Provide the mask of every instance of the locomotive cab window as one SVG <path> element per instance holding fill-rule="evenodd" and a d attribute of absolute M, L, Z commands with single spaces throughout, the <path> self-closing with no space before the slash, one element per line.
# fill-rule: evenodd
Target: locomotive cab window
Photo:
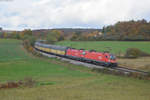
<path fill-rule="evenodd" d="M 115 60 L 117 58 L 115 56 L 111 54 L 110 57 L 111 60 Z"/>

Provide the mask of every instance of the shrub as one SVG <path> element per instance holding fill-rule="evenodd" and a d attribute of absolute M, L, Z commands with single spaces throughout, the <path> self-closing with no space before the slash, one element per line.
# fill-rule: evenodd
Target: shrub
<path fill-rule="evenodd" d="M 25 78 L 24 81 L 21 80 L 17 82 L 13 81 L 9 81 L 6 83 L 0 84 L 0 89 L 4 89 L 13 88 L 23 87 L 21 86 L 26 87 L 34 87 L 32 86 L 36 85 L 36 81 L 31 78 Z"/>
<path fill-rule="evenodd" d="M 33 87 L 36 83 L 36 81 L 29 77 L 30 78 L 25 78 L 24 80 L 24 84 L 23 85 L 27 87 Z"/>
<path fill-rule="evenodd" d="M 148 77 L 150 77 L 150 70 L 148 73 Z"/>
<path fill-rule="evenodd" d="M 28 36 L 26 35 L 23 41 L 23 44 L 25 48 L 29 51 L 33 52 L 33 47 L 36 40 L 36 38 L 32 36 Z"/>
<path fill-rule="evenodd" d="M 22 85 L 20 82 L 16 82 L 10 81 L 9 82 L 2 84 L 0 84 L 0 89 L 15 88 L 16 88 Z"/>
<path fill-rule="evenodd" d="M 144 52 L 137 48 L 128 48 L 126 51 L 125 57 L 130 58 L 135 58 L 139 57 L 150 56 L 150 54 Z"/>

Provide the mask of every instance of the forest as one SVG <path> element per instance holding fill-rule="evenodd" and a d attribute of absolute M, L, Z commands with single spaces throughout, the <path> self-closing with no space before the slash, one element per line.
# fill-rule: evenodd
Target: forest
<path fill-rule="evenodd" d="M 114 25 L 112 25 L 105 27 L 104 26 L 102 30 L 103 36 L 102 38 L 105 40 L 132 40 L 130 41 L 134 40 L 136 41 L 140 40 L 138 41 L 142 40 L 142 41 L 146 40 L 150 40 L 150 22 L 147 22 L 144 18 L 143 20 L 133 21 L 135 20 L 127 21 L 118 22 Z"/>

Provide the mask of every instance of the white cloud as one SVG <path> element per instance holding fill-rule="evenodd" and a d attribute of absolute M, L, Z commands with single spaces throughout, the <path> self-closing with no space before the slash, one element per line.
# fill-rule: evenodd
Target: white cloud
<path fill-rule="evenodd" d="M 100 28 L 101 26 L 106 25 L 113 24 L 118 21 L 128 20 L 135 19 L 135 20 L 145 18 L 149 21 L 148 17 L 150 12 L 150 0 L 138 0 L 140 1 L 134 0 L 15 0 L 12 2 L 0 2 L 0 26 L 4 26 L 7 28 L 13 29 L 32 28 L 39 28 L 70 27 L 96 27 Z"/>

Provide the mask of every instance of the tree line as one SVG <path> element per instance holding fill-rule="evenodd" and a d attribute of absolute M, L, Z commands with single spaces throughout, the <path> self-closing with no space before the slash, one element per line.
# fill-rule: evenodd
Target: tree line
<path fill-rule="evenodd" d="M 43 31 L 42 33 L 42 30 L 36 31 L 36 32 L 29 29 L 27 30 L 19 31 L 21 32 L 14 31 L 10 33 L 4 32 L 0 32 L 0 38 L 12 38 L 24 40 L 29 39 L 36 39 L 47 40 L 47 43 L 52 43 L 52 44 L 58 41 L 66 40 L 75 41 L 96 41 L 109 40 L 126 41 L 145 41 L 150 40 L 150 23 L 143 19 L 144 20 L 133 21 L 135 20 L 127 21 L 117 22 L 116 24 L 107 26 L 105 28 L 105 26 L 101 29 L 88 32 L 77 29 L 79 30 L 75 31 L 75 28 L 71 33 L 67 33 L 67 35 L 63 30 L 51 29 L 53 30 Z M 66 28 L 65 32 L 67 30 Z M 46 33 L 43 33 L 44 32 Z"/>

